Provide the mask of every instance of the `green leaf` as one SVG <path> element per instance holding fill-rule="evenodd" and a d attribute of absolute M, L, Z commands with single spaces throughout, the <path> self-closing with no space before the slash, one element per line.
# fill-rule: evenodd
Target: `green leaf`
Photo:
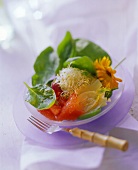
<path fill-rule="evenodd" d="M 81 57 L 76 57 L 70 58 L 64 62 L 64 67 L 68 67 L 69 66 L 81 69 L 81 70 L 85 70 L 93 74 L 95 74 L 95 68 L 93 64 L 93 62 L 89 57 L 85 56 Z"/>
<path fill-rule="evenodd" d="M 57 49 L 57 51 L 59 58 L 59 65 L 56 71 L 58 74 L 59 70 L 61 70 L 63 66 L 63 64 L 68 58 L 69 58 L 74 56 L 75 50 L 75 43 L 72 37 L 70 32 L 67 32 L 64 38 L 60 44 L 59 45 Z"/>
<path fill-rule="evenodd" d="M 107 97 L 109 99 L 112 95 L 112 91 L 114 90 L 109 90 L 105 91 L 105 97 Z"/>
<path fill-rule="evenodd" d="M 27 95 L 25 100 L 31 104 L 31 105 L 40 110 L 44 109 L 48 109 L 49 108 L 55 103 L 56 97 L 55 93 L 53 89 L 46 85 L 40 85 L 40 84 L 33 87 L 32 88 L 30 87 L 25 83 L 24 83 L 28 89 Z"/>
<path fill-rule="evenodd" d="M 97 59 L 105 57 L 103 56 L 109 57 L 110 61 L 111 59 L 108 53 L 101 48 L 101 47 L 94 43 L 88 40 L 82 39 L 75 39 L 76 51 L 76 55 L 79 56 L 86 56 L 90 57 L 92 61 L 95 61 Z"/>
<path fill-rule="evenodd" d="M 51 77 L 55 75 L 55 70 L 57 69 L 58 63 L 59 59 L 58 61 L 58 57 L 57 55 L 54 51 L 52 47 L 50 47 L 46 48 L 44 51 L 43 50 L 37 58 L 34 64 L 34 67 L 35 73 L 32 77 L 32 85 L 34 86 L 38 84 L 46 84 L 51 78 Z"/>
<path fill-rule="evenodd" d="M 100 113 L 101 112 L 101 108 L 98 109 L 93 111 L 91 111 L 83 115 L 81 115 L 78 119 L 80 120 L 87 119 L 96 115 Z"/>

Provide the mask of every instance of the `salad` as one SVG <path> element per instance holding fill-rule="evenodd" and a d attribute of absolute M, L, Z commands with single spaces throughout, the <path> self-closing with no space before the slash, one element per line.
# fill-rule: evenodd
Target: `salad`
<path fill-rule="evenodd" d="M 68 121 L 86 119 L 96 115 L 96 114 L 100 113 L 102 108 L 108 104 L 111 100 L 112 95 L 114 90 L 118 89 L 120 81 L 122 83 L 122 79 L 115 77 L 116 70 L 112 68 L 112 60 L 108 53 L 96 44 L 88 40 L 79 38 L 74 40 L 70 32 L 67 32 L 63 40 L 62 40 L 55 51 L 52 47 L 48 47 L 43 51 L 40 54 L 36 59 L 34 66 L 34 70 L 35 72 L 31 79 L 32 85 L 25 84 L 27 88 L 27 92 L 25 101 L 29 102 L 33 106 L 38 110 L 38 112 L 51 120 L 60 121 Z"/>

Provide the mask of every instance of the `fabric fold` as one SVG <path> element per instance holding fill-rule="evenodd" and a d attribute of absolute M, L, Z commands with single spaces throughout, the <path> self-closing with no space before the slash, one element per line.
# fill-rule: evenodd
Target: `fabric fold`
<path fill-rule="evenodd" d="M 96 146 L 90 143 L 89 142 L 80 147 L 76 148 L 68 149 L 51 149 L 41 146 L 37 143 L 28 138 L 25 138 L 22 148 L 21 165 L 21 170 L 28 170 L 27 168 L 30 167 L 29 170 L 33 169 L 35 167 L 40 167 L 48 165 L 51 166 L 51 164 L 55 165 L 55 168 L 58 164 L 59 166 L 57 167 L 63 168 L 67 167 L 71 169 L 72 168 L 88 169 L 97 168 L 102 164 L 105 154 L 106 151 L 111 152 L 110 154 L 114 153 L 115 152 L 120 155 L 120 154 L 123 156 L 121 152 L 122 151 L 116 151 L 115 149 L 100 147 L 101 146 Z M 122 138 L 123 136 L 127 137 L 127 139 L 132 141 L 129 136 L 129 134 L 134 133 L 136 132 L 133 131 L 138 131 L 138 124 L 136 120 L 130 115 L 128 114 L 116 128 L 110 132 L 110 135 Z M 128 152 L 124 153 L 123 152 L 124 156 L 128 154 Z M 128 131 L 129 131 L 128 136 L 126 136 L 127 132 Z M 138 137 L 138 133 L 136 133 L 137 137 Z"/>

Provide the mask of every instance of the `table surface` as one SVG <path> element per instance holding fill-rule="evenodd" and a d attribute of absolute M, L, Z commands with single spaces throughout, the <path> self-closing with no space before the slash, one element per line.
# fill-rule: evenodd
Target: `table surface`
<path fill-rule="evenodd" d="M 18 91 L 20 86 L 30 71 L 26 68 L 30 68 L 32 64 L 30 59 L 28 62 L 28 57 L 32 58 L 31 57 L 31 53 L 29 56 L 29 50 L 25 46 L 26 50 L 25 50 L 21 48 L 22 44 L 17 39 L 18 43 L 18 47 L 12 47 L 10 50 L 6 51 L 0 49 L 0 80 L 1 78 L 0 85 L 0 114 L 1 112 L 0 124 L 0 169 L 6 170 L 19 169 L 19 163 L 21 148 L 22 142 L 24 137 L 23 136 L 19 131 L 17 128 L 13 119 L 12 108 L 13 110 L 13 104 L 16 97 L 17 91 Z"/>
<path fill-rule="evenodd" d="M 30 68 L 31 68 L 34 61 L 34 58 L 32 52 L 25 46 L 26 50 L 25 50 L 21 48 L 22 44 L 19 40 L 16 41 L 20 42 L 18 44 L 19 47 L 12 50 L 8 52 L 6 51 L 1 50 L 0 53 L 0 79 L 1 77 L 0 86 L 0 111 L 1 115 L 0 122 L 0 140 L 0 153 L 0 165 L 0 169 L 7 170 L 18 170 L 22 143 L 24 136 L 20 133 L 15 124 L 12 113 L 13 105 L 17 93 L 20 87 L 20 86 L 26 78 L 30 73 Z M 133 109 L 137 109 L 136 108 L 132 106 L 132 108 L 129 112 L 137 119 L 138 117 L 137 112 Z M 136 95 L 135 100 L 137 100 L 138 99 Z M 29 56 L 29 61 L 28 59 Z"/>
<path fill-rule="evenodd" d="M 16 32 L 13 40 L 12 40 L 10 48 L 6 49 L 6 50 L 0 47 L 0 102 L 0 111 L 1 115 L 0 122 L 0 167 L 1 170 L 19 170 L 20 156 L 22 143 L 24 139 L 24 137 L 19 131 L 16 126 L 14 121 L 12 112 L 14 100 L 16 99 L 16 95 L 20 87 L 20 86 L 26 78 L 27 77 L 32 73 L 33 73 L 33 64 L 35 60 L 35 57 L 33 49 L 24 41 L 20 35 Z M 131 55 L 135 57 L 132 59 L 128 58 L 128 60 L 126 60 L 124 64 L 128 64 L 130 66 L 129 69 L 132 74 L 133 78 L 136 80 L 136 75 L 138 74 L 138 67 L 136 67 L 136 58 L 137 52 L 135 51 L 136 52 Z M 132 107 L 130 111 L 131 116 L 132 115 L 138 120 L 137 106 L 138 100 L 138 83 L 135 80 L 136 89 L 136 91 L 135 98 Z M 133 75 L 133 70 L 135 67 L 135 71 Z M 136 51 L 137 47 L 135 47 Z M 137 41 L 133 42 L 136 43 Z"/>

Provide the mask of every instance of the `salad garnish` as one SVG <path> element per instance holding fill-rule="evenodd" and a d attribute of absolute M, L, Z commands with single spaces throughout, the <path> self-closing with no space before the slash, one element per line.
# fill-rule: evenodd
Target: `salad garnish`
<path fill-rule="evenodd" d="M 36 59 L 34 65 L 34 69 L 35 73 L 32 77 L 32 81 L 31 85 L 25 84 L 28 90 L 26 96 L 25 100 L 37 109 L 39 113 L 52 120 L 59 121 L 65 121 L 85 119 L 92 117 L 101 112 L 101 109 L 109 102 L 114 90 L 118 89 L 119 83 L 123 81 L 119 78 L 115 77 L 116 70 L 112 68 L 112 60 L 108 53 L 99 46 L 93 42 L 79 38 L 74 40 L 70 32 L 67 32 L 64 38 L 58 46 L 56 51 L 52 47 L 48 47 L 43 51 L 40 54 Z"/>
<path fill-rule="evenodd" d="M 118 87 L 118 82 L 122 82 L 122 79 L 118 78 L 114 76 L 116 72 L 116 70 L 112 69 L 111 65 L 111 61 L 109 60 L 110 59 L 104 56 L 102 59 L 96 59 L 94 63 L 94 65 L 96 69 L 97 77 L 102 83 L 103 87 L 105 87 L 112 90 L 115 89 L 119 88 Z"/>

